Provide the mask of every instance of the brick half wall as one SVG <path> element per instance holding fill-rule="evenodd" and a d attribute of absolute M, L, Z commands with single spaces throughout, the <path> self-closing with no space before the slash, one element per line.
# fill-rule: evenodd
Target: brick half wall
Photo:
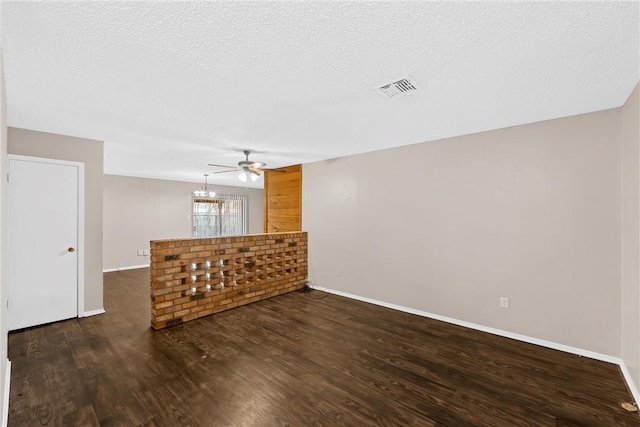
<path fill-rule="evenodd" d="M 150 242 L 151 254 L 150 274 L 151 296 L 151 328 L 160 329 L 303 288 L 307 280 L 308 263 L 307 254 L 307 232 L 289 232 L 214 238 L 158 240 Z"/>

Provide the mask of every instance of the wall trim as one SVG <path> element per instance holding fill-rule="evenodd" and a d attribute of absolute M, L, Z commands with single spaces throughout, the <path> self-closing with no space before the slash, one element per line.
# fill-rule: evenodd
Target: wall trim
<path fill-rule="evenodd" d="M 633 380 L 633 377 L 627 367 L 623 360 L 620 358 L 618 364 L 629 389 L 636 403 L 640 403 L 640 394 Z"/>
<path fill-rule="evenodd" d="M 105 312 L 104 308 L 99 308 L 101 309 L 92 310 L 84 312 L 83 316 L 81 317 L 88 317 L 101 314 L 104 314 Z"/>
<path fill-rule="evenodd" d="M 620 358 L 587 350 L 523 335 L 470 322 L 448 317 L 390 303 L 332 289 L 326 288 L 310 284 L 311 288 L 348 298 L 357 300 L 408 313 L 437 320 L 464 327 L 512 339 L 553 349 L 618 365 L 629 390 L 635 401 L 640 403 L 640 394 L 624 361 Z"/>
<path fill-rule="evenodd" d="M 137 269 L 143 268 L 147 268 L 151 265 L 148 263 L 146 264 L 127 266 L 120 266 L 113 268 L 109 268 L 103 269 L 103 273 L 106 273 L 119 271 Z"/>
<path fill-rule="evenodd" d="M 2 406 L 2 427 L 7 427 L 8 422 L 9 404 L 10 385 L 11 373 L 11 361 L 7 358 L 6 367 L 4 387 L 4 392 Z"/>

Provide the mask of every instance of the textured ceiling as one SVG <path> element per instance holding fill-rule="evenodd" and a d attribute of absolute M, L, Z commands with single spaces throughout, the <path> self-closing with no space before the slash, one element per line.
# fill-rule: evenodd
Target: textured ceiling
<path fill-rule="evenodd" d="M 319 160 L 622 106 L 639 79 L 639 2 L 184 2 L 1 2 L 3 50 L 10 126 L 105 140 L 105 173 L 200 182 L 203 173 L 214 171 L 206 163 L 234 164 L 242 158 L 241 149 L 257 150 L 253 158 L 274 167 Z M 409 96 L 386 100 L 373 88 L 405 76 L 415 79 L 421 90 Z M 234 173 L 212 176 L 214 183 L 239 185 Z"/>

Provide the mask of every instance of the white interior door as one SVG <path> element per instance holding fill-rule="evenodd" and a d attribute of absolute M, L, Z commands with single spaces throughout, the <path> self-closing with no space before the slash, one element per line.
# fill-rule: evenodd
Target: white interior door
<path fill-rule="evenodd" d="M 78 316 L 78 300 L 79 230 L 79 202 L 80 166 L 67 162 L 18 156 L 9 156 L 9 164 L 7 232 L 8 270 L 8 321 L 9 331 L 70 318 Z"/>

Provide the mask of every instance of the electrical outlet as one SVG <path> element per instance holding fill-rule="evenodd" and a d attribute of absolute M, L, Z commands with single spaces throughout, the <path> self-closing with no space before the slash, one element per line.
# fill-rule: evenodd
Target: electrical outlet
<path fill-rule="evenodd" d="M 138 256 L 142 256 L 144 255 L 144 251 L 142 250 L 138 250 L 137 253 Z"/>
<path fill-rule="evenodd" d="M 509 308 L 509 298 L 505 297 L 501 297 L 500 300 L 500 307 L 503 308 Z"/>
<path fill-rule="evenodd" d="M 149 256 L 149 250 L 145 250 L 147 249 L 143 250 L 143 255 L 145 256 Z"/>

